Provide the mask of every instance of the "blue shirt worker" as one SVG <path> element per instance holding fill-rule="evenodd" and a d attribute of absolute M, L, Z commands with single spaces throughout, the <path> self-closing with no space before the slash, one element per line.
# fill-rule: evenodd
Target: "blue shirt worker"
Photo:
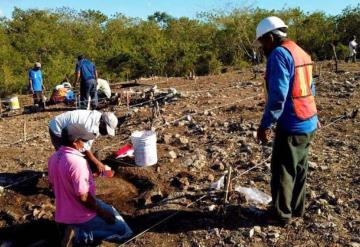
<path fill-rule="evenodd" d="M 76 81 L 74 87 L 80 80 L 80 108 L 83 109 L 96 109 L 98 101 L 97 88 L 97 82 L 98 76 L 97 71 L 95 65 L 91 61 L 87 59 L 82 55 L 78 56 L 78 61 L 76 65 L 75 72 Z"/>
<path fill-rule="evenodd" d="M 43 92 L 45 89 L 43 82 L 43 78 L 41 68 L 41 63 L 37 62 L 36 61 L 33 68 L 29 70 L 28 76 L 29 78 L 29 90 L 32 95 L 33 93 L 33 97 L 34 105 L 38 107 L 42 110 L 45 108 L 45 105 Z"/>
<path fill-rule="evenodd" d="M 284 225 L 288 224 L 292 217 L 303 217 L 305 210 L 305 186 L 308 168 L 308 153 L 310 144 L 318 127 L 318 120 L 315 99 L 315 89 L 312 74 L 312 68 L 313 64 L 309 55 L 293 41 L 287 38 L 287 25 L 277 17 L 267 17 L 258 24 L 256 31 L 256 37 L 262 48 L 267 58 L 265 94 L 266 102 L 264 113 L 258 131 L 258 140 L 263 143 L 269 142 L 272 134 L 271 129 L 272 125 L 276 124 L 276 128 L 272 151 L 271 168 L 272 177 L 271 182 L 272 204 L 271 209 L 261 216 L 261 220 L 269 224 Z"/>

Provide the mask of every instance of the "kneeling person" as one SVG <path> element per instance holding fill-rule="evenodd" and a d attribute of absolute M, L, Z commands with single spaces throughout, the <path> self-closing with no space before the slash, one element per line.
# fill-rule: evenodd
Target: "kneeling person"
<path fill-rule="evenodd" d="M 75 241 L 79 243 L 85 243 L 89 244 L 93 241 L 100 241 L 104 239 L 121 240 L 132 235 L 132 231 L 117 211 L 111 206 L 106 204 L 95 197 L 95 185 L 89 165 L 83 154 L 81 152 L 86 142 L 94 139 L 95 135 L 87 130 L 83 125 L 73 124 L 62 130 L 63 146 L 51 156 L 48 162 L 48 172 L 49 182 L 55 194 L 55 204 L 56 208 L 55 215 L 55 221 L 59 223 L 70 225 L 75 229 Z"/>

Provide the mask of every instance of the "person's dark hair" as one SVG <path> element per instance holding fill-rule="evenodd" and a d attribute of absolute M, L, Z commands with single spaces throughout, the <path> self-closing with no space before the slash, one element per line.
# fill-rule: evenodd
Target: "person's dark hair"
<path fill-rule="evenodd" d="M 107 129 L 106 125 L 107 127 L 105 120 L 104 122 L 103 116 L 101 116 L 100 121 L 99 127 L 99 131 L 101 135 L 108 135 Z"/>
<path fill-rule="evenodd" d="M 270 35 L 272 35 L 274 39 L 275 46 L 278 46 L 282 44 L 287 38 L 287 37 L 280 36 L 280 35 L 275 33 L 274 31 L 277 31 L 275 30 L 273 31 L 271 31 L 263 35 L 262 38 L 264 40 L 268 40 L 270 39 Z M 280 29 L 276 29 L 282 32 L 287 33 L 287 28 L 278 28 Z"/>
<path fill-rule="evenodd" d="M 61 142 L 63 146 L 71 147 L 72 146 L 72 142 L 70 141 L 68 137 L 68 133 L 67 128 L 63 128 L 65 129 L 62 129 L 61 138 Z"/>
<path fill-rule="evenodd" d="M 272 34 L 274 38 L 274 42 L 278 45 L 282 44 L 287 38 L 288 37 L 284 37 L 279 35 L 275 33 L 272 33 Z M 284 33 L 287 33 L 287 28 L 278 28 L 280 29 L 276 29 Z"/>
<path fill-rule="evenodd" d="M 84 60 L 84 54 L 83 56 L 82 54 L 78 56 L 78 61 L 82 60 L 83 58 Z"/>

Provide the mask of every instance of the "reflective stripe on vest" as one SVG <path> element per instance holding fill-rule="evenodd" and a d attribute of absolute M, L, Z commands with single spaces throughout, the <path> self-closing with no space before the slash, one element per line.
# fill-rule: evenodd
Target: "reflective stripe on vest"
<path fill-rule="evenodd" d="M 313 64 L 310 56 L 294 42 L 290 40 L 286 40 L 281 46 L 285 48 L 289 51 L 293 58 L 295 66 L 295 71 L 294 80 L 292 86 L 292 99 L 295 113 L 298 118 L 302 120 L 306 120 L 316 115 L 317 111 L 314 97 L 312 93 L 311 87 L 313 82 L 312 71 Z"/>

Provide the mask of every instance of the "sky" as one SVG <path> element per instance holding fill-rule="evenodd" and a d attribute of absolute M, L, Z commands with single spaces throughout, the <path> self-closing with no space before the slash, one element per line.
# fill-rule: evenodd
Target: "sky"
<path fill-rule="evenodd" d="M 10 17 L 14 7 L 18 7 L 22 9 L 36 8 L 41 9 L 51 9 L 63 7 L 69 7 L 76 10 L 80 10 L 91 9 L 98 10 L 109 16 L 117 13 L 121 13 L 127 16 L 145 18 L 156 11 L 166 12 L 175 17 L 186 16 L 192 18 L 196 17 L 196 14 L 203 11 L 220 10 L 228 10 L 234 7 L 249 6 L 258 7 L 268 9 L 280 9 L 284 7 L 301 7 L 302 10 L 310 12 L 320 10 L 330 14 L 338 14 L 348 5 L 356 6 L 360 0 L 35 0 L 0 0 L 0 16 Z"/>

